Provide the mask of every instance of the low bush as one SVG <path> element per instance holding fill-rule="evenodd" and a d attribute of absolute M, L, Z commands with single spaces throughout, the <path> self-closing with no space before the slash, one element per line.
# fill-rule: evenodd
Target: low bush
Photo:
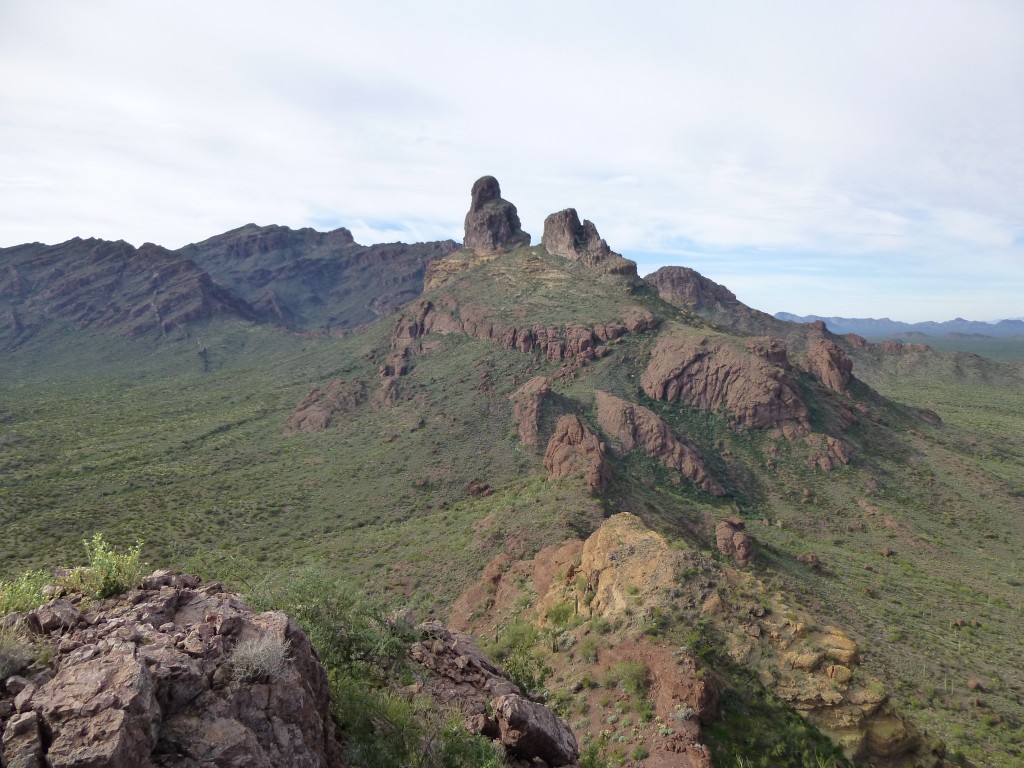
<path fill-rule="evenodd" d="M 273 680 L 280 675 L 288 658 L 289 643 L 270 633 L 239 642 L 232 651 L 230 657 L 234 681 L 242 684 Z"/>
<path fill-rule="evenodd" d="M 26 571 L 11 581 L 0 581 L 0 616 L 4 616 L 11 612 L 31 610 L 43 604 L 46 599 L 42 594 L 41 589 L 50 580 L 45 571 L 41 571 Z"/>
<path fill-rule="evenodd" d="M 58 580 L 58 585 L 69 591 L 78 592 L 95 599 L 103 599 L 121 594 L 139 585 L 146 571 L 146 564 L 140 561 L 142 542 L 138 542 L 121 555 L 98 533 L 89 540 L 83 541 L 87 556 L 88 566 L 74 569 L 67 575 Z"/>

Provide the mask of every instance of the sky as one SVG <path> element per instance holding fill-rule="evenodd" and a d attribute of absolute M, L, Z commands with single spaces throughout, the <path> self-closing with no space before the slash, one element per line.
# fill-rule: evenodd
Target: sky
<path fill-rule="evenodd" d="M 693 267 L 761 311 L 905 320 L 992 319 L 1024 316 L 1024 4 L 1018 0 L 680 1 L 558 0 L 494 3 L 319 0 L 179 0 L 161 3 L 132 0 L 0 0 L 0 247 L 89 236 L 179 247 L 251 222 L 326 229 L 347 226 L 361 243 L 461 239 L 471 184 L 481 175 L 494 175 L 538 244 L 546 215 L 571 206 L 594 223 L 613 249 L 638 262 L 641 275 L 667 264 Z"/>

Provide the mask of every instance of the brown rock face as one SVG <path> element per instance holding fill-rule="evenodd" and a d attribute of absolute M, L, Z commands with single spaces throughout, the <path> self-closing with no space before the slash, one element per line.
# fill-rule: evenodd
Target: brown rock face
<path fill-rule="evenodd" d="M 723 338 L 665 334 L 657 343 L 640 383 L 648 396 L 656 400 L 685 403 L 691 406 L 713 411 L 726 410 L 740 426 L 753 429 L 780 427 L 789 440 L 809 433 L 808 409 L 786 371 L 789 367 L 784 347 L 777 343 L 750 343 L 745 352 Z"/>
<path fill-rule="evenodd" d="M 242 765 L 266 768 L 285 765 L 315 768 L 341 765 L 341 747 L 331 720 L 327 676 L 305 634 L 283 612 L 252 613 L 235 594 L 224 593 L 218 584 L 201 585 L 198 578 L 158 572 L 146 579 L 144 587 L 117 598 L 91 603 L 81 611 L 57 600 L 32 614 L 27 626 L 53 626 L 51 632 L 36 637 L 53 652 L 47 673 L 20 689 L 14 707 L 0 705 L 4 765 L 68 768 L 163 766 L 167 768 Z M 234 684 L 232 651 L 242 642 L 260 638 L 288 649 L 282 665 L 250 683 Z"/>
<path fill-rule="evenodd" d="M 520 441 L 525 445 L 536 447 L 538 442 L 538 434 L 540 411 L 543 400 L 551 392 L 547 377 L 538 376 L 529 380 L 508 397 L 512 401 L 514 418 L 517 424 Z"/>
<path fill-rule="evenodd" d="M 813 342 L 808 350 L 806 362 L 807 370 L 827 387 L 835 392 L 844 393 L 852 378 L 853 362 L 839 346 L 827 339 L 818 339 Z"/>
<path fill-rule="evenodd" d="M 725 495 L 725 490 L 708 472 L 698 452 L 690 445 L 673 434 L 666 423 L 650 410 L 601 391 L 595 391 L 598 420 L 602 429 L 627 453 L 639 447 L 650 456 L 658 459 L 666 466 L 677 471 L 699 488 L 712 495 L 719 496 Z"/>
<path fill-rule="evenodd" d="M 655 288 L 662 299 L 675 305 L 695 311 L 701 309 L 716 307 L 721 304 L 738 304 L 738 299 L 729 289 L 705 277 L 696 271 L 686 267 L 666 266 L 643 278 L 646 282 Z"/>
<path fill-rule="evenodd" d="M 523 232 L 516 208 L 513 204 L 501 198 L 499 182 L 493 176 L 484 176 L 476 181 L 472 188 L 471 206 L 465 220 L 464 246 L 482 254 L 496 253 L 530 245 L 531 238 L 528 233 Z"/>
<path fill-rule="evenodd" d="M 595 225 L 588 220 L 580 221 L 575 209 L 570 208 L 550 215 L 545 219 L 542 244 L 549 253 L 582 263 L 601 272 L 608 274 L 637 277 L 637 264 L 610 250 L 605 240 L 600 237 Z"/>
<path fill-rule="evenodd" d="M 808 459 L 807 463 L 825 471 L 829 471 L 849 464 L 851 459 L 848 446 L 845 442 L 832 436 L 813 434 L 804 439 L 815 449 Z"/>
<path fill-rule="evenodd" d="M 608 351 L 604 344 L 628 333 L 641 333 L 656 327 L 658 321 L 650 312 L 639 307 L 627 309 L 621 322 L 590 327 L 578 324 L 562 326 L 512 326 L 494 316 L 490 310 L 477 307 L 460 305 L 448 296 L 441 296 L 436 303 L 424 299 L 397 319 L 391 342 L 392 352 L 383 375 L 400 375 L 406 372 L 406 362 L 416 355 L 421 338 L 430 333 L 450 334 L 455 333 L 493 342 L 505 349 L 529 353 L 538 352 L 551 362 L 570 361 L 581 363 L 603 356 Z"/>
<path fill-rule="evenodd" d="M 366 386 L 360 381 L 351 381 L 333 380 L 322 388 L 313 388 L 297 406 L 293 414 L 289 419 L 283 431 L 286 436 L 299 432 L 316 432 L 327 428 L 339 415 L 352 411 L 366 398 Z"/>
<path fill-rule="evenodd" d="M 718 523 L 716 527 L 716 543 L 719 550 L 722 554 L 733 559 L 739 567 L 746 566 L 754 557 L 754 540 L 744 532 L 745 524 L 740 518 L 730 517 Z"/>
<path fill-rule="evenodd" d="M 544 458 L 544 465 L 550 480 L 576 475 L 583 477 L 591 491 L 597 492 L 603 491 L 610 477 L 610 470 L 605 459 L 605 446 L 593 432 L 583 425 L 576 416 L 566 415 L 558 420 L 554 433 L 548 443 Z"/>

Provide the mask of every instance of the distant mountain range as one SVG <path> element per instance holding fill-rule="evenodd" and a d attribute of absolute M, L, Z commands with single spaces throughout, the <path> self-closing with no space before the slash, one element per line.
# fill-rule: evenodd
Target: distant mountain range
<path fill-rule="evenodd" d="M 837 334 L 851 333 L 870 338 L 899 336 L 904 335 L 945 336 L 960 336 L 965 335 L 1001 338 L 1024 337 L 1024 319 L 1018 318 L 1001 320 L 994 323 L 979 321 L 972 321 L 961 318 L 943 322 L 928 321 L 917 323 L 907 323 L 888 319 L 827 317 L 813 315 L 801 316 L 785 312 L 778 312 L 773 316 L 780 320 L 800 323 L 825 322 L 829 330 Z"/>

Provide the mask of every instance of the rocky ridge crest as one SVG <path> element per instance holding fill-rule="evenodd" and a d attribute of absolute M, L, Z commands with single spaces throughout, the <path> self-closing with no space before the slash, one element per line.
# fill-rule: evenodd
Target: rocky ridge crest
<path fill-rule="evenodd" d="M 637 278 L 637 264 L 612 251 L 605 240 L 601 238 L 595 225 L 589 219 L 581 222 L 575 209 L 569 208 L 550 215 L 545 219 L 542 243 L 545 249 L 551 254 L 584 264 L 602 273 Z"/>
<path fill-rule="evenodd" d="M 471 191 L 471 205 L 465 219 L 464 247 L 473 249 L 479 254 L 492 254 L 530 245 L 531 240 L 530 235 L 522 230 L 516 207 L 510 202 L 502 198 L 499 182 L 492 176 L 483 176 L 475 182 Z"/>

